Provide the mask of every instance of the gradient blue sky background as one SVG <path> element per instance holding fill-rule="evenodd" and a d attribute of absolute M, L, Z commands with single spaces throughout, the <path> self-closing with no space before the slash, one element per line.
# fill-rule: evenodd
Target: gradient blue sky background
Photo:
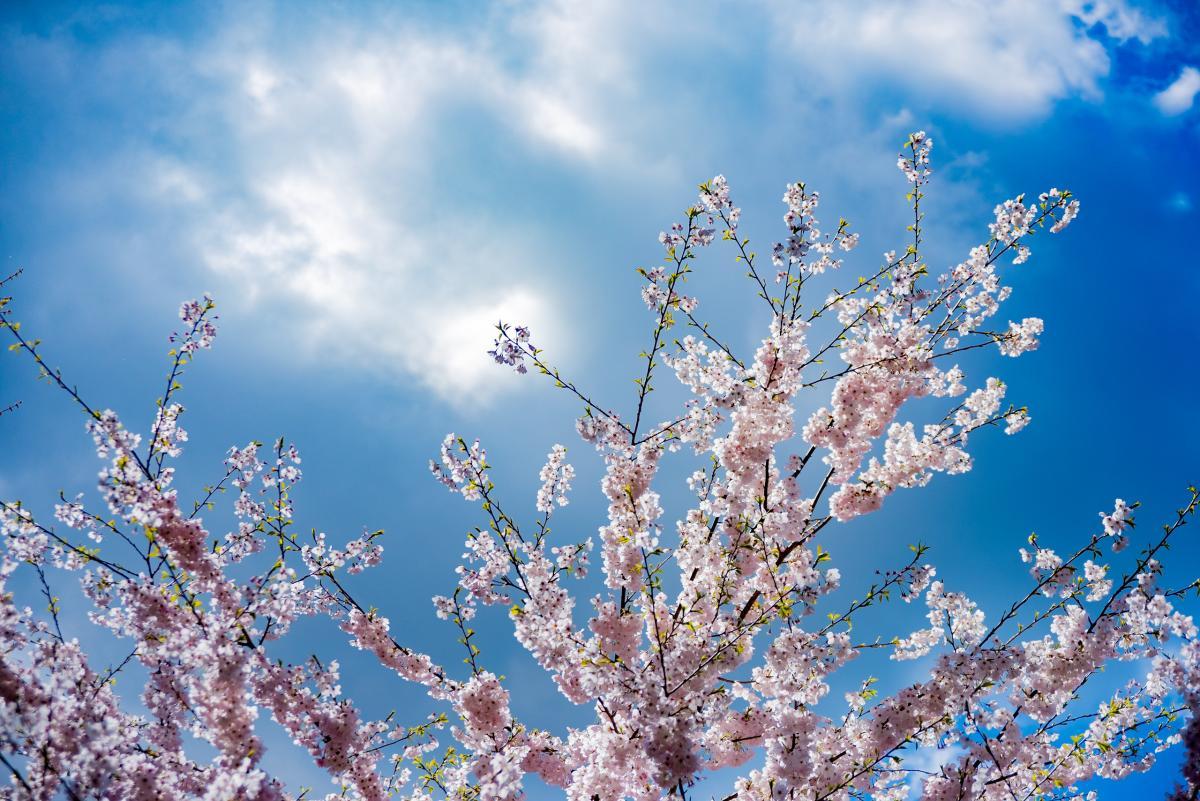
<path fill-rule="evenodd" d="M 649 325 L 633 268 L 659 260 L 657 236 L 694 198 L 697 183 L 723 171 L 744 211 L 743 229 L 763 250 L 780 235 L 784 183 L 802 178 L 822 193 L 823 219 L 849 218 L 863 237 L 843 279 L 874 271 L 880 252 L 902 246 L 908 210 L 894 156 L 907 131 L 924 128 L 935 138 L 935 180 L 928 191 L 929 264 L 945 269 L 985 238 L 992 205 L 1018 193 L 1070 186 L 1084 202 L 1079 220 L 1060 237 L 1035 241 L 1032 261 L 1008 274 L 1015 291 L 1003 315 L 1046 319 L 1042 348 L 1016 361 L 989 354 L 965 363 L 976 382 L 996 373 L 1034 421 L 1019 437 L 977 436 L 975 471 L 892 496 L 880 514 L 829 530 L 824 542 L 846 577 L 843 603 L 922 539 L 950 587 L 970 591 L 992 614 L 1026 584 L 1016 550 L 1032 530 L 1062 548 L 1091 534 L 1115 497 L 1142 501 L 1143 536 L 1167 518 L 1200 474 L 1196 229 L 1200 191 L 1200 10 L 1195 2 L 919 0 L 911 3 L 447 3 L 111 4 L 5 3 L 0 13 L 0 258 L 26 273 L 12 288 L 16 316 L 95 406 L 115 408 L 133 428 L 149 425 L 179 301 L 210 291 L 219 301 L 223 330 L 184 381 L 191 446 L 181 465 L 183 494 L 218 477 L 227 446 L 285 434 L 300 446 L 306 475 L 297 497 L 301 525 L 352 537 L 364 527 L 387 529 L 385 564 L 358 585 L 414 646 L 456 665 L 453 628 L 434 619 L 428 597 L 453 587 L 453 567 L 476 511 L 433 485 L 424 466 L 448 430 L 484 439 L 510 507 L 532 514 L 537 470 L 552 443 L 565 442 L 581 475 L 557 529 L 571 542 L 594 534 L 604 511 L 595 456 L 573 438 L 577 402 L 534 379 L 522 380 L 489 363 L 486 352 L 496 318 L 528 321 L 551 359 L 607 403 L 627 410 Z M 0 406 L 21 399 L 21 410 L 0 419 L 0 493 L 47 513 L 55 492 L 91 489 L 99 465 L 69 400 L 37 382 L 30 363 L 0 358 Z M 506 676 L 524 722 L 558 729 L 583 722 L 515 644 L 501 612 L 481 620 L 485 664 Z M 316 648 L 342 658 L 347 692 L 372 710 L 414 720 L 429 708 L 419 692 L 373 670 L 331 630 L 313 626 L 283 644 L 297 658 Z M 704 314 L 747 353 L 766 325 L 729 252 L 715 247 L 693 281 Z M 267 764 L 294 785 L 328 786 L 292 747 L 269 733 Z M 1122 786 L 1099 783 L 1103 798 L 1154 798 L 1172 781 L 1174 759 Z M 687 458 L 668 468 L 668 514 L 683 512 Z M 886 611 L 879 630 L 901 634 L 918 625 L 919 608 Z M 1200 554 L 1192 535 L 1173 554 L 1177 577 L 1194 573 Z M 78 607 L 66 623 L 102 655 L 113 648 L 88 630 Z"/>

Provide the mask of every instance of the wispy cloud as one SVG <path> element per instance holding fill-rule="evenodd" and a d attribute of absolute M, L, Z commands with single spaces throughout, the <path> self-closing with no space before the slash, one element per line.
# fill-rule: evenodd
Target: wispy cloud
<path fill-rule="evenodd" d="M 941 108 L 987 120 L 1019 121 L 1042 114 L 1063 97 L 1099 97 L 1110 63 L 1105 40 L 1150 42 L 1166 29 L 1122 1 L 919 0 L 901 7 L 873 0 L 862 4 L 764 2 L 732 20 L 727 13 L 682 14 L 631 3 L 578 5 L 561 2 L 491 8 L 485 20 L 453 26 L 401 14 L 333 15 L 287 27 L 268 10 L 220 16 L 193 41 L 146 33 L 97 50 L 60 31 L 41 42 L 23 38 L 22 51 L 40 46 L 53 77 L 76 96 L 105 95 L 107 86 L 129 85 L 167 104 L 139 117 L 125 98 L 120 107 L 146 135 L 124 143 L 118 159 L 130 172 L 143 208 L 164 204 L 174 210 L 172 236 L 187 245 L 235 302 L 269 316 L 288 343 L 331 351 L 362 366 L 421 383 L 443 398 L 471 404 L 504 383 L 485 355 L 497 317 L 529 321 L 562 349 L 571 347 L 561 305 L 545 276 L 551 267 L 529 255 L 553 251 L 553 220 L 514 220 L 496 186 L 477 192 L 472 175 L 499 176 L 495 159 L 512 157 L 511 181 L 557 173 L 603 182 L 624 174 L 630 186 L 658 178 L 676 186 L 708 177 L 678 168 L 709 140 L 736 147 L 759 121 L 739 120 L 734 97 L 721 96 L 720 79 L 727 63 L 747 70 L 739 87 L 763 77 L 783 112 L 754 133 L 767 139 L 826 124 L 842 131 L 837 142 L 821 145 L 839 164 L 883 164 L 900 129 Z M 93 171 L 110 177 L 121 171 L 111 166 Z"/>
<path fill-rule="evenodd" d="M 959 110 L 993 119 L 1022 119 L 1045 114 L 1057 100 L 1075 96 L 1095 99 L 1101 96 L 1100 80 L 1109 73 L 1110 59 L 1101 33 L 1118 41 L 1134 39 L 1145 43 L 1165 34 L 1165 25 L 1118 0 L 1099 2 L 1028 0 L 919 0 L 909 3 L 808 3 L 801 7 L 779 6 L 780 29 L 788 32 L 790 50 L 818 82 L 856 92 L 898 88 L 932 106 L 952 104 Z"/>
<path fill-rule="evenodd" d="M 1164 114 L 1170 116 L 1180 115 L 1192 108 L 1196 96 L 1200 91 L 1200 70 L 1192 66 L 1188 66 L 1183 68 L 1178 77 L 1167 87 L 1154 96 L 1154 102 L 1157 108 Z"/>
<path fill-rule="evenodd" d="M 649 102 L 631 69 L 636 62 L 619 42 L 620 17 L 548 4 L 486 28 L 444 30 L 391 16 L 371 21 L 342 18 L 308 32 L 290 48 L 273 41 L 277 21 L 261 15 L 225 20 L 215 35 L 186 52 L 153 40 L 123 50 L 127 71 L 169 77 L 172 89 L 194 100 L 193 107 L 160 122 L 174 149 L 151 143 L 133 160 L 141 164 L 141 194 L 183 210 L 187 224 L 176 234 L 189 239 L 206 266 L 248 311 L 260 310 L 281 321 L 291 344 L 321 349 L 406 380 L 416 378 L 444 399 L 470 405 L 509 383 L 485 355 L 498 318 L 513 319 L 532 325 L 561 352 L 571 344 L 554 292 L 541 279 L 547 266 L 531 263 L 529 252 L 545 252 L 547 224 L 515 224 L 505 211 L 470 197 L 470 172 L 488 167 L 478 149 L 497 150 L 485 137 L 506 136 L 524 160 L 549 169 L 611 172 L 634 168 L 630 137 L 619 129 Z M 614 45 L 600 49 L 591 43 L 608 28 Z"/>

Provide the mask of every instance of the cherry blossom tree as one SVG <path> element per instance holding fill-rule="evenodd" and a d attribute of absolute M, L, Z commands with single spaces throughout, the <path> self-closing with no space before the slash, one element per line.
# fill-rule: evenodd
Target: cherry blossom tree
<path fill-rule="evenodd" d="M 99 504 L 62 496 L 48 521 L 17 500 L 0 502 L 0 725 L 5 797 L 24 799 L 293 799 L 295 791 L 263 767 L 262 726 L 278 726 L 332 778 L 330 799 L 518 799 L 532 774 L 574 801 L 693 799 L 707 771 L 741 769 L 723 801 L 882 799 L 1091 799 L 1085 782 L 1148 770 L 1161 750 L 1182 743 L 1186 762 L 1174 799 L 1200 794 L 1200 645 L 1194 620 L 1179 607 L 1198 585 L 1170 586 L 1160 559 L 1200 503 L 1196 488 L 1156 536 L 1133 538 L 1135 504 L 1121 501 L 1082 527 L 1078 548 L 1061 555 L 1032 538 L 1018 553 L 1029 571 L 1028 590 L 1002 609 L 986 610 L 939 578 L 921 545 L 855 600 L 831 607 L 842 577 L 822 542 L 842 522 L 880 510 L 892 493 L 972 468 L 971 440 L 1020 431 L 1031 419 L 996 377 L 968 380 L 969 352 L 991 346 L 1013 358 L 1037 348 L 1043 321 L 997 322 L 1010 293 L 1001 276 L 1029 259 L 1034 239 L 1061 231 L 1078 215 L 1079 202 L 1059 188 L 997 205 L 987 239 L 950 270 L 932 278 L 925 258 L 922 201 L 931 176 L 931 139 L 921 131 L 908 137 L 899 159 L 913 213 L 904 243 L 846 289 L 821 292 L 859 241 L 846 220 L 827 228 L 818 221 L 819 194 L 798 181 L 785 188 L 785 237 L 762 259 L 739 229 L 740 212 L 722 175 L 702 185 L 696 202 L 660 238 L 664 261 L 640 272 L 651 332 L 633 402 L 622 415 L 559 372 L 525 327 L 500 324 L 492 357 L 519 372 L 541 373 L 583 403 L 577 433 L 602 459 L 607 515 L 592 539 L 564 542 L 553 529 L 555 511 L 568 503 L 576 473 L 562 444 L 550 446 L 530 520 L 503 502 L 482 444 L 450 434 L 431 468 L 434 478 L 482 510 L 452 588 L 432 602 L 464 648 L 463 666 L 451 669 L 408 647 L 381 610 L 352 594 L 349 577 L 381 563 L 380 531 L 337 544 L 297 526 L 291 493 L 302 475 L 297 447 L 284 439 L 229 448 L 222 478 L 193 501 L 179 497 L 173 464 L 187 440 L 179 397 L 184 370 L 215 341 L 215 304 L 209 297 L 182 305 L 167 379 L 146 437 L 81 396 L 22 331 L 5 298 L 0 317 L 13 345 L 82 410 L 100 459 Z M 281 661 L 274 647 L 302 617 L 327 619 L 383 668 L 418 686 L 443 710 L 425 719 L 372 719 L 342 693 L 336 660 Z M 514 634 L 569 701 L 595 713 L 583 728 L 543 731 L 521 723 L 471 629 L 481 605 L 506 607 Z M 697 316 L 698 300 L 684 292 L 702 250 L 728 247 L 762 303 L 762 344 L 743 355 Z M 102 670 L 63 629 L 47 575 L 72 573 L 92 606 L 88 619 L 128 646 L 126 661 Z M 888 603 L 923 605 L 928 626 L 862 642 L 852 625 Z M 928 666 L 921 680 L 888 694 L 853 664 L 870 651 Z M 697 466 L 686 480 L 693 499 L 669 525 L 658 489 L 665 459 Z M 681 408 L 654 423 L 650 392 L 668 370 L 687 392 Z M 236 531 L 213 532 L 201 517 L 226 491 L 235 496 Z M 585 604 L 574 581 L 588 573 L 595 547 L 604 584 Z M 18 599 L 9 588 L 17 571 L 31 571 L 45 598 Z M 1129 662 L 1139 678 L 1114 683 L 1102 671 L 1117 662 Z M 801 393 L 821 393 L 823 406 L 797 422 Z M 135 662 L 149 678 L 141 688 L 120 680 Z M 838 672 L 851 675 L 841 699 L 830 689 Z"/>

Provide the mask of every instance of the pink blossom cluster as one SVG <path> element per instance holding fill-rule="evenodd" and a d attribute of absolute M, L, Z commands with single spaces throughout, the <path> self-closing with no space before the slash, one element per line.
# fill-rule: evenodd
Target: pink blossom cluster
<path fill-rule="evenodd" d="M 564 446 L 556 444 L 548 455 L 546 463 L 539 473 L 539 478 L 542 482 L 537 498 L 536 505 L 537 510 L 549 515 L 556 504 L 561 507 L 568 504 L 568 494 L 571 488 L 571 482 L 574 477 L 574 468 L 565 461 L 566 450 Z"/>
<path fill-rule="evenodd" d="M 211 299 L 184 304 L 168 381 L 147 437 L 130 432 L 112 411 L 97 411 L 51 371 L 45 372 L 83 408 L 100 459 L 98 510 L 83 495 L 55 504 L 56 530 L 19 501 L 0 502 L 0 751 L 11 798 L 277 800 L 310 798 L 264 768 L 264 726 L 275 725 L 331 777 L 326 799 L 523 799 L 531 775 L 575 801 L 687 801 L 708 771 L 738 770 L 727 801 L 907 799 L 915 792 L 928 801 L 1087 797 L 1084 783 L 1150 769 L 1160 751 L 1183 742 L 1189 755 L 1177 798 L 1200 793 L 1195 716 L 1200 690 L 1200 639 L 1182 587 L 1169 585 L 1162 562 L 1173 535 L 1197 513 L 1198 492 L 1134 555 L 1105 557 L 1129 545 L 1135 505 L 1120 501 L 1078 546 L 1054 549 L 1032 536 L 1019 556 L 1028 566 L 1029 592 L 992 611 L 938 577 L 923 545 L 848 602 L 828 546 L 838 523 L 878 510 L 892 493 L 971 469 L 970 443 L 993 427 L 1013 434 L 1029 423 L 1029 411 L 1006 404 L 1006 385 L 991 376 L 970 387 L 963 365 L 945 361 L 986 345 L 1014 358 L 1035 349 L 1044 324 L 1032 316 L 993 331 L 988 322 L 1012 295 L 999 276 L 1002 256 L 1024 263 L 1032 236 L 1062 230 L 1079 212 L 1069 192 L 1053 189 L 1028 206 L 1020 196 L 997 207 L 989 239 L 934 279 L 924 256 L 921 201 L 931 176 L 931 139 L 920 131 L 909 136 L 899 160 L 912 206 L 911 239 L 851 288 L 816 291 L 859 241 L 842 220 L 832 235 L 820 232 L 819 195 L 797 181 L 786 189 L 786 239 L 773 249 L 774 285 L 762 276 L 723 175 L 701 185 L 698 201 L 665 233 L 663 265 L 641 271 L 653 330 L 627 414 L 603 406 L 546 362 L 525 328 L 499 324 L 493 359 L 524 373 L 530 364 L 585 404 L 576 432 L 598 453 L 605 513 L 592 537 L 562 536 L 575 470 L 557 443 L 538 472 L 537 516 L 527 522 L 502 500 L 483 446 L 449 434 L 430 469 L 435 479 L 483 512 L 467 539 L 452 591 L 434 598 L 435 615 L 455 627 L 466 658 L 455 672 L 409 646 L 386 613 L 353 594 L 353 576 L 382 562 L 381 531 L 343 538 L 298 525 L 292 490 L 302 478 L 297 448 L 284 440 L 229 448 L 222 478 L 186 504 L 172 466 L 186 443 L 177 377 L 215 335 Z M 383 667 L 383 678 L 416 684 L 442 711 L 416 722 L 372 718 L 344 694 L 337 660 L 282 660 L 280 642 L 302 619 L 327 630 Z M 719 231 L 766 307 L 758 346 L 746 355 L 704 322 L 680 286 Z M 523 724 L 518 690 L 488 665 L 472 627 L 502 618 L 515 637 L 568 701 L 588 711 L 582 724 L 554 733 Z M 128 648 L 126 661 L 102 670 L 62 628 L 50 582 L 72 573 L 92 606 L 90 620 Z M 856 623 L 894 598 L 925 601 L 925 621 L 905 635 L 867 640 Z M 913 665 L 915 679 L 885 694 L 875 676 L 836 677 L 874 648 Z M 665 414 L 651 392 L 665 364 L 687 397 Z M 13 576 L 24 570 L 50 604 L 42 614 L 17 601 Z M 230 487 L 235 531 L 214 532 L 203 516 Z M 668 517 L 672 466 L 686 461 L 686 507 Z M 17 346 L 45 370 L 38 348 L 10 319 L 5 300 L 0 319 Z M 596 539 L 602 582 L 570 584 L 587 573 Z M 1110 680 L 1116 662 L 1132 679 Z"/>

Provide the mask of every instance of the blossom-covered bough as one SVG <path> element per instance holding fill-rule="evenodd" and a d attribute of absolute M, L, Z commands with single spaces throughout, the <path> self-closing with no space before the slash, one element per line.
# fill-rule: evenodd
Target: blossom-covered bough
<path fill-rule="evenodd" d="M 20 350 L 84 410 L 101 459 L 102 512 L 62 496 L 52 525 L 16 501 L 0 503 L 4 541 L 0 582 L 31 569 L 50 604 L 42 615 L 0 587 L 0 759 L 14 799 L 286 799 L 295 791 L 263 769 L 259 727 L 271 719 L 329 773 L 338 789 L 327 797 L 516 800 L 531 773 L 575 801 L 693 798 L 706 771 L 742 768 L 723 801 L 883 799 L 1023 799 L 1084 797 L 1087 780 L 1147 770 L 1159 751 L 1184 740 L 1185 768 L 1174 797 L 1195 799 L 1200 791 L 1200 646 L 1192 618 L 1176 608 L 1196 585 L 1167 586 L 1160 558 L 1198 506 L 1196 489 L 1160 533 L 1127 553 L 1135 504 L 1117 503 L 1068 556 L 1029 541 L 1030 589 L 1008 607 L 986 615 L 968 596 L 940 582 L 919 545 L 905 565 L 884 571 L 863 597 L 828 612 L 841 576 L 821 542 L 837 523 L 878 510 L 892 492 L 970 469 L 969 441 L 989 427 L 1013 434 L 1030 420 L 1026 409 L 1006 404 L 1004 382 L 989 377 L 970 391 L 959 357 L 984 346 L 1014 357 L 1037 347 L 1041 320 L 993 323 L 1010 290 L 1001 284 L 1002 266 L 1027 261 L 1034 236 L 1061 231 L 1079 212 L 1070 192 L 1056 190 L 998 205 L 989 238 L 961 263 L 932 280 L 922 253 L 922 204 L 932 141 L 920 132 L 909 137 L 898 164 L 910 183 L 909 241 L 847 290 L 813 296 L 817 276 L 836 270 L 858 239 L 844 220 L 829 234 L 817 222 L 818 194 L 799 182 L 785 190 L 787 237 L 763 264 L 739 230 L 740 214 L 721 175 L 707 183 L 683 220 L 661 235 L 664 264 L 641 272 L 653 331 L 628 415 L 601 404 L 550 365 L 526 328 L 501 324 L 493 355 L 502 364 L 547 375 L 585 404 L 576 429 L 603 459 L 607 515 L 596 535 L 604 587 L 584 605 L 570 584 L 589 570 L 594 541 L 565 542 L 551 530 L 555 509 L 566 504 L 575 472 L 556 444 L 541 469 L 535 519 L 521 522 L 500 499 L 483 446 L 450 434 L 431 469 L 438 481 L 482 507 L 484 524 L 470 534 L 454 592 L 434 599 L 436 613 L 458 628 L 466 666 L 451 672 L 405 646 L 379 610 L 352 595 L 345 577 L 380 563 L 379 531 L 335 547 L 322 534 L 300 534 L 290 494 L 301 474 L 297 449 L 285 440 L 230 449 L 222 478 L 194 502 L 179 498 L 171 465 L 188 436 L 180 426 L 179 377 L 215 334 L 212 300 L 184 304 L 166 386 L 146 440 L 83 399 L 46 361 L 3 304 L 0 321 Z M 443 705 L 444 712 L 410 724 L 368 719 L 340 690 L 337 662 L 280 662 L 271 647 L 302 616 L 333 619 L 351 643 Z M 507 607 L 515 635 L 569 701 L 595 711 L 590 726 L 562 731 L 538 731 L 515 718 L 503 680 L 488 669 L 470 627 L 481 604 Z M 698 254 L 719 239 L 728 242 L 766 307 L 761 346 L 743 357 L 696 316 L 698 300 L 683 293 Z M 93 605 L 91 620 L 128 644 L 127 660 L 102 671 L 61 630 L 47 571 L 74 571 Z M 868 650 L 886 650 L 892 660 L 926 659 L 924 679 L 888 695 L 865 675 L 839 700 L 830 693 L 831 676 Z M 858 641 L 850 624 L 891 598 L 928 607 L 928 626 L 888 640 Z M 669 527 L 655 485 L 665 455 L 690 450 L 700 466 L 687 480 L 695 499 Z M 689 392 L 677 413 L 654 425 L 648 399 L 661 370 L 671 370 Z M 199 517 L 226 489 L 236 493 L 237 530 L 216 537 Z M 945 413 L 922 424 L 901 417 L 908 400 L 938 398 Z M 1095 692 L 1106 664 L 1129 661 L 1140 678 Z M 148 678 L 138 698 L 119 697 L 121 671 L 137 662 Z M 828 393 L 824 404 L 797 427 L 795 405 L 802 393 Z"/>

